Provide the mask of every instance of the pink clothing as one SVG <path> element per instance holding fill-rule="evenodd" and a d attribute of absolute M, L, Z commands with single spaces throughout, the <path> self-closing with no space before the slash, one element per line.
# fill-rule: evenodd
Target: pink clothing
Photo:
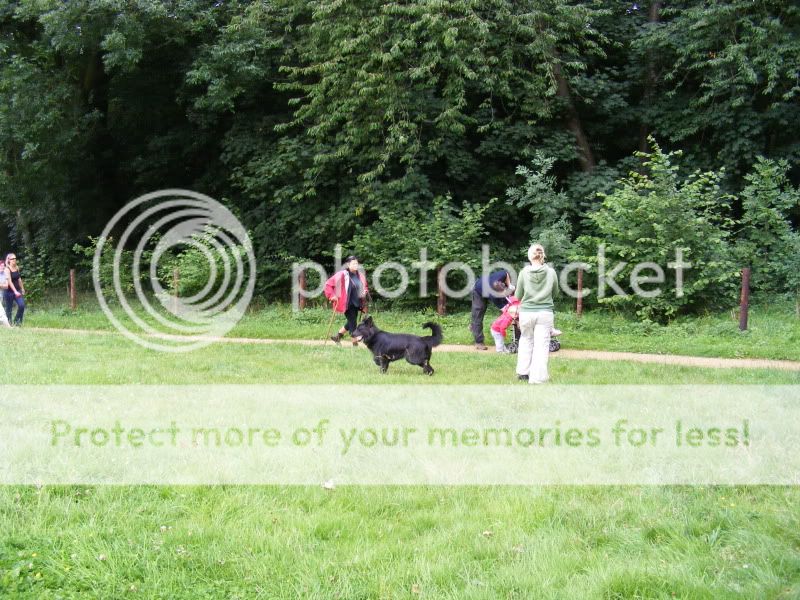
<path fill-rule="evenodd" d="M 507 299 L 509 303 L 502 309 L 501 314 L 491 325 L 491 330 L 505 335 L 508 328 L 516 318 L 518 313 L 518 308 L 512 311 L 511 308 L 519 306 L 520 300 L 513 296 L 509 296 Z"/>
<path fill-rule="evenodd" d="M 324 294 L 328 300 L 334 301 L 334 308 L 336 312 L 343 313 L 348 309 L 348 298 L 349 288 L 351 284 L 349 272 L 346 268 L 337 272 L 326 281 L 324 289 Z M 366 296 L 368 289 L 366 278 L 360 270 L 358 274 L 362 286 L 361 293 L 362 299 Z"/>

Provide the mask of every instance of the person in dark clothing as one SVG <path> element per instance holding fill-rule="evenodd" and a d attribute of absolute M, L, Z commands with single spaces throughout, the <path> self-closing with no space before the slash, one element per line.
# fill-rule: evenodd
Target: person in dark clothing
<path fill-rule="evenodd" d="M 471 321 L 470 328 L 474 338 L 476 350 L 487 350 L 483 328 L 483 322 L 489 300 L 500 310 L 508 303 L 504 297 L 513 291 L 509 273 L 505 270 L 499 270 L 490 274 L 488 278 L 478 278 L 473 288 L 472 294 Z"/>
<path fill-rule="evenodd" d="M 358 312 L 367 310 L 365 301 L 368 291 L 367 281 L 364 275 L 359 269 L 359 262 L 357 257 L 350 255 L 345 260 L 343 269 L 335 274 L 327 280 L 324 291 L 325 295 L 333 304 L 334 310 L 339 313 L 343 313 L 346 318 L 346 322 L 335 335 L 330 337 L 334 342 L 339 344 L 343 335 L 347 332 L 352 336 L 357 324 Z M 352 345 L 356 346 L 358 342 L 354 340 Z"/>
<path fill-rule="evenodd" d="M 17 260 L 14 253 L 10 253 L 6 256 L 5 263 L 5 274 L 8 287 L 4 291 L 4 307 L 8 322 L 12 323 L 12 312 L 15 302 L 17 306 L 17 311 L 13 323 L 18 326 L 22 325 L 25 309 L 25 303 L 24 296 L 25 292 L 24 283 L 21 277 L 17 264 Z"/>

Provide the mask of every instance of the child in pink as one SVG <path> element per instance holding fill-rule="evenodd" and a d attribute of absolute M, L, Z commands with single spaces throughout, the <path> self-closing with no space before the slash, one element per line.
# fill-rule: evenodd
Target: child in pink
<path fill-rule="evenodd" d="M 508 304 L 501 310 L 501 315 L 491 324 L 491 333 L 495 343 L 497 353 L 508 353 L 509 349 L 505 344 L 505 337 L 508 327 L 512 325 L 518 317 L 520 300 L 512 295 L 507 297 Z M 559 336 L 562 332 L 559 329 L 551 328 L 551 337 Z"/>

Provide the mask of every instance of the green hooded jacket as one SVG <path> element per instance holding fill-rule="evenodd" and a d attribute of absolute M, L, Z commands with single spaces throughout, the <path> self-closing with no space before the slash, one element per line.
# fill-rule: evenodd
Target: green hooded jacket
<path fill-rule="evenodd" d="M 524 268 L 519 275 L 515 295 L 521 301 L 520 312 L 552 311 L 554 309 L 553 296 L 559 291 L 557 276 L 555 270 L 547 265 L 529 265 Z"/>

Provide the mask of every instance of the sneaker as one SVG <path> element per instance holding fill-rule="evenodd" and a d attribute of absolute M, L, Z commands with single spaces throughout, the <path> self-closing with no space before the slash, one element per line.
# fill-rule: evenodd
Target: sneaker
<path fill-rule="evenodd" d="M 476 343 L 475 345 L 475 349 L 478 350 L 483 351 L 488 350 L 488 347 L 484 344 L 480 343 Z"/>
<path fill-rule="evenodd" d="M 341 337 L 342 339 L 342 334 L 337 333 L 337 334 L 330 337 L 331 340 L 337 345 L 341 345 L 340 343 Z"/>
<path fill-rule="evenodd" d="M 562 333 L 562 331 L 558 329 L 554 328 L 552 329 L 551 330 L 551 337 L 557 337 L 561 335 Z"/>
<path fill-rule="evenodd" d="M 499 353 L 509 353 L 511 352 L 509 348 L 506 346 L 504 346 L 504 347 L 500 349 L 496 349 L 496 352 Z"/>

